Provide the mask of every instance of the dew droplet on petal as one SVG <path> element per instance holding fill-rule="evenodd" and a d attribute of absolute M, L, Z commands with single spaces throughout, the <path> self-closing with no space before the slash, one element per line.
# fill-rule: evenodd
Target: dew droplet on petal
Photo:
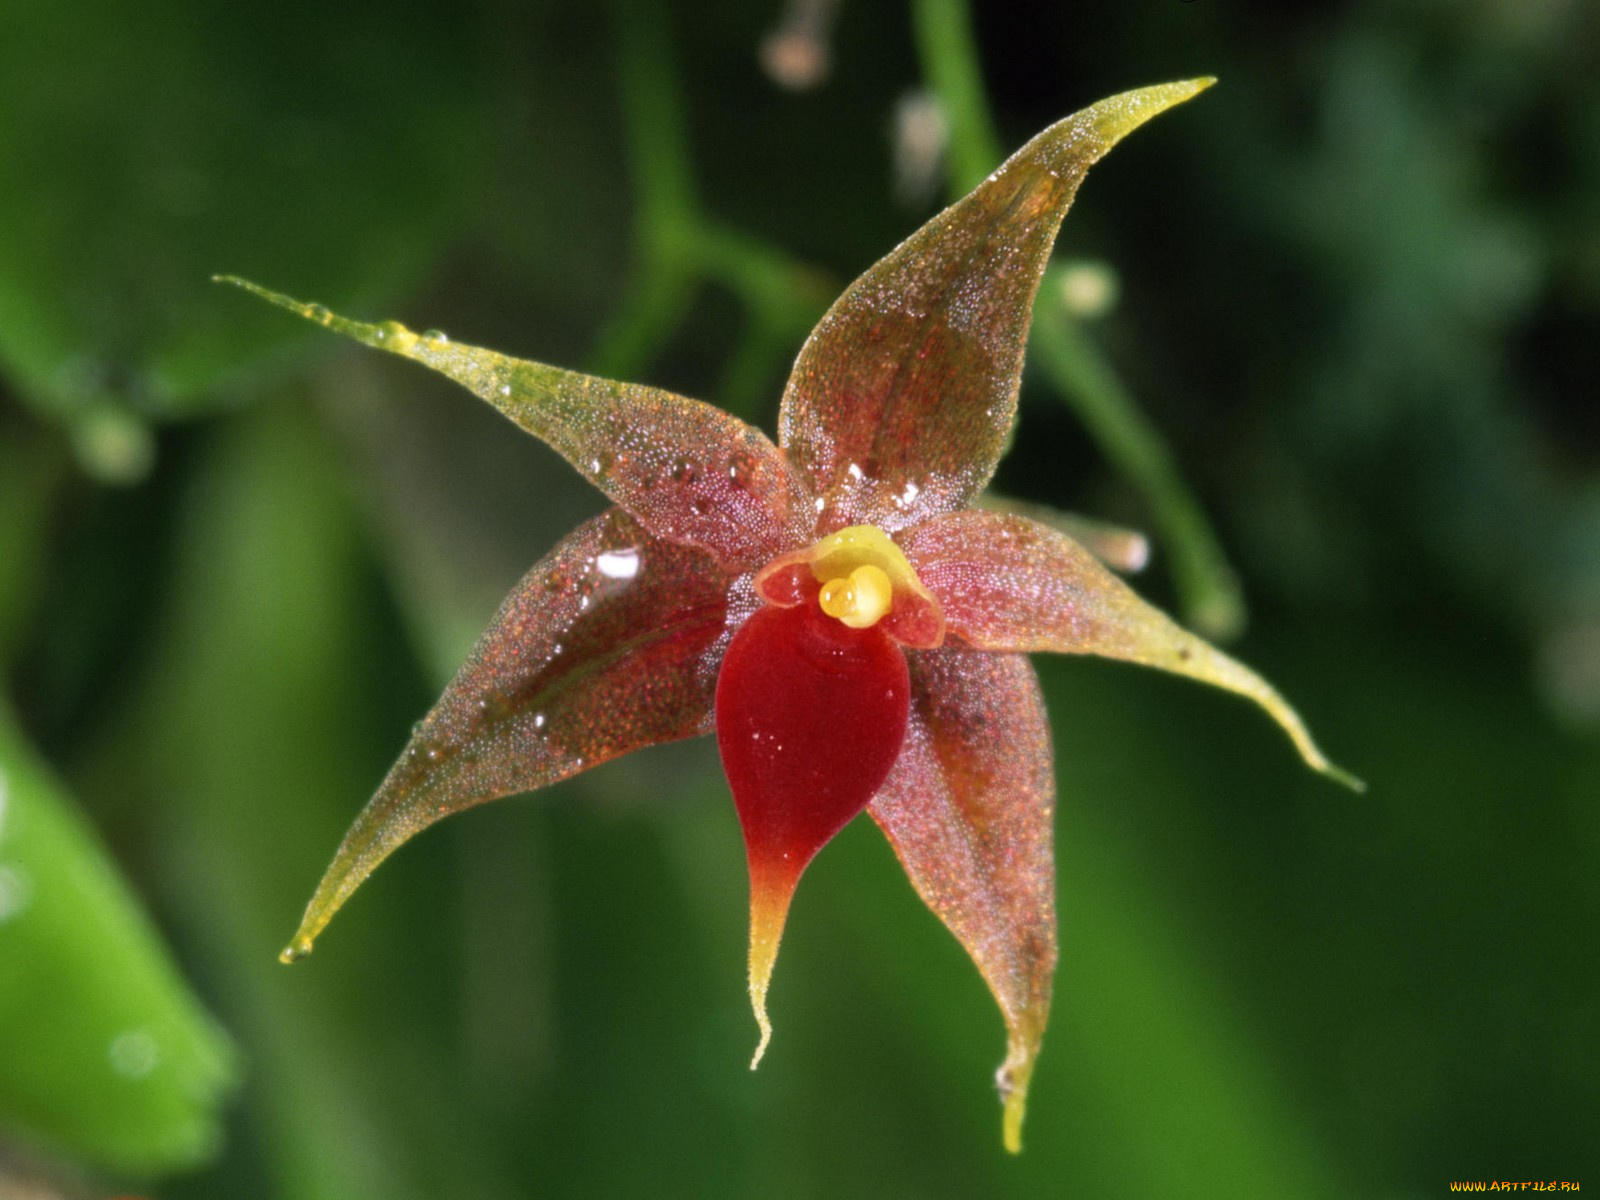
<path fill-rule="evenodd" d="M 631 580 L 637 575 L 639 568 L 639 556 L 637 550 L 624 550 L 603 552 L 594 559 L 594 566 L 603 577 L 615 580 Z"/>
<path fill-rule="evenodd" d="M 418 337 L 398 321 L 385 321 L 377 327 L 374 337 L 386 347 L 398 353 L 406 353 L 415 347 Z"/>

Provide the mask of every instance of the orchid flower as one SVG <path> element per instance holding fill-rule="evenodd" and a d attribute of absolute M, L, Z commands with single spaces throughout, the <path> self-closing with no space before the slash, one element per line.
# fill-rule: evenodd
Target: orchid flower
<path fill-rule="evenodd" d="M 1134 90 L 1096 104 L 1042 132 L 968 196 L 929 222 L 846 290 L 804 344 L 781 402 L 778 443 L 722 410 L 654 388 L 607 381 L 384 324 L 361 324 L 230 277 L 263 298 L 364 343 L 421 362 L 468 388 L 556 450 L 615 505 L 569 534 L 523 578 L 344 839 L 283 959 L 300 958 L 356 887 L 399 845 L 449 813 L 553 783 L 644 746 L 715 732 L 746 845 L 750 884 L 749 994 L 761 1035 L 752 1068 L 770 1039 L 766 992 L 793 893 L 811 858 L 864 808 L 887 836 L 918 893 L 964 946 L 998 1001 L 1008 1036 L 999 1077 L 1006 1147 L 1017 1150 L 1030 1077 L 1045 1027 L 1057 954 L 1054 901 L 1052 745 L 1030 652 L 1093 654 L 1154 666 L 1247 696 L 1278 722 L 1310 767 L 1341 779 L 1284 700 L 1262 679 L 1149 606 L 1074 539 L 1023 514 L 976 507 L 1012 428 L 1031 308 L 1057 229 L 1087 169 L 1140 123 L 1209 86 L 1204 79 Z"/>

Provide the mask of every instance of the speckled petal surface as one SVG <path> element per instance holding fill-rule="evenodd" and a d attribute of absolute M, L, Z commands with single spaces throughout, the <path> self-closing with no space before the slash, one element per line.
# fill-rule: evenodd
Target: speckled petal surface
<path fill-rule="evenodd" d="M 269 301 L 363 343 L 420 362 L 476 393 L 529 433 L 550 445 L 585 477 L 657 537 L 706 550 L 732 573 L 751 569 L 807 540 L 816 516 L 815 501 L 804 479 L 760 430 L 715 407 L 656 388 L 611 381 L 451 341 L 442 335 L 418 335 L 393 321 L 374 325 L 354 321 L 235 278 L 226 279 Z"/>
<path fill-rule="evenodd" d="M 319 886 L 287 955 L 309 952 L 310 943 L 359 884 L 394 849 L 432 823 L 468 807 L 549 784 L 621 755 L 654 744 L 710 732 L 717 670 L 725 644 L 730 578 L 706 554 L 656 539 L 625 513 L 614 508 L 577 528 L 521 580 L 434 709 L 422 721 L 383 784 L 356 819 Z"/>
<path fill-rule="evenodd" d="M 952 931 L 978 967 L 1000 1006 L 1007 1030 L 1007 1055 L 997 1077 L 1005 1104 L 1004 1134 L 1008 1149 L 1018 1150 L 1029 1080 L 1047 1020 L 1057 955 L 1053 855 L 1054 779 L 1050 732 L 1035 672 L 1025 656 L 947 649 L 908 653 L 913 702 L 902 754 L 868 810 L 888 837 L 920 896 Z"/>
<path fill-rule="evenodd" d="M 999 651 L 1050 651 L 1103 656 L 1152 666 L 1231 691 L 1257 702 L 1281 726 L 1309 766 L 1352 787 L 1360 782 L 1328 761 L 1315 744 L 1300 718 L 1281 696 L 1256 673 L 1184 629 L 1140 597 L 1079 544 L 1063 534 L 1024 517 L 969 510 L 938 518 L 907 532 L 899 542 L 910 564 L 943 607 L 949 632 L 972 646 Z"/>
<path fill-rule="evenodd" d="M 981 491 L 995 469 L 1013 419 L 1033 301 L 1057 230 L 1087 169 L 1142 122 L 1201 91 L 1209 79 L 1143 88 L 1109 98 L 1057 123 L 1030 141 L 978 188 L 924 226 L 856 281 L 829 310 L 801 351 L 779 411 L 780 442 L 826 499 L 820 533 L 862 522 L 893 531 L 968 503 Z"/>

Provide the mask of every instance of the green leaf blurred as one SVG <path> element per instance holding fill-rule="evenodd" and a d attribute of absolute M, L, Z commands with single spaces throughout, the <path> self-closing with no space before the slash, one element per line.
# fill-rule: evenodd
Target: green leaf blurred
<path fill-rule="evenodd" d="M 14 725 L 8 712 L 0 707 L 0 1064 L 0 1126 L 102 1166 L 142 1173 L 192 1166 L 217 1153 L 222 1133 L 221 1106 L 235 1079 L 234 1048 L 186 985 L 171 955 L 99 841 Z"/>
<path fill-rule="evenodd" d="M 20 392 L 42 410 L 82 428 L 89 459 L 112 475 L 137 475 L 144 462 L 116 446 L 102 447 L 107 422 L 166 419 L 228 404 L 219 384 L 297 336 L 276 323 L 220 305 L 206 280 L 217 270 L 251 271 L 347 300 L 388 294 L 432 267 L 442 246 L 458 233 L 464 201 L 479 184 L 491 120 L 473 69 L 473 27 L 426 6 L 374 2 L 237 6 L 175 0 L 155 10 L 114 0 L 87 0 L 69 5 L 26 3 L 8 7 L 0 57 L 0 177 L 7 180 L 0 207 L 0 359 Z"/>

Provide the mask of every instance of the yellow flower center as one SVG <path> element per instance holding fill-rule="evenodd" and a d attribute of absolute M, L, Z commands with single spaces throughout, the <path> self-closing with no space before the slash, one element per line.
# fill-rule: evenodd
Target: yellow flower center
<path fill-rule="evenodd" d="M 804 549 L 787 554 L 768 564 L 755 578 L 756 589 L 768 602 L 786 606 L 808 601 L 812 595 L 823 613 L 852 629 L 868 629 L 882 622 L 885 633 L 902 644 L 913 647 L 937 646 L 943 639 L 943 617 L 937 601 L 924 587 L 901 550 L 883 530 L 870 524 L 844 528 Z"/>
<path fill-rule="evenodd" d="M 849 575 L 832 579 L 824 584 L 819 594 L 819 604 L 825 614 L 839 620 L 848 627 L 859 629 L 871 627 L 890 610 L 893 592 L 889 576 L 880 568 L 870 563 L 856 568 Z"/>

